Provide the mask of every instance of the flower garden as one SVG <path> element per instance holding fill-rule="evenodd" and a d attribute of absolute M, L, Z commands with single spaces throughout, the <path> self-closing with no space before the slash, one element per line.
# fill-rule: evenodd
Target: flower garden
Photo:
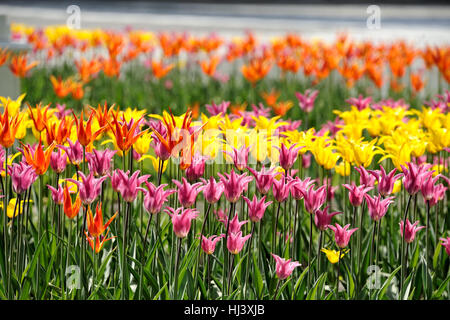
<path fill-rule="evenodd" d="M 425 300 L 450 298 L 450 227 L 448 201 L 450 134 L 450 90 L 450 46 L 417 46 L 404 42 L 388 43 L 352 40 L 348 34 L 338 34 L 332 44 L 291 33 L 265 42 L 249 32 L 236 39 L 224 39 L 220 35 L 194 36 L 187 33 L 151 32 L 129 29 L 119 31 L 97 30 L 72 30 L 60 25 L 40 29 L 20 24 L 11 25 L 12 40 L 31 45 L 31 51 L 19 54 L 0 47 L 0 66 L 7 66 L 21 82 L 21 96 L 0 98 L 1 217 L 0 222 L 0 295 L 2 299 L 70 300 L 75 299 L 176 300 Z"/>

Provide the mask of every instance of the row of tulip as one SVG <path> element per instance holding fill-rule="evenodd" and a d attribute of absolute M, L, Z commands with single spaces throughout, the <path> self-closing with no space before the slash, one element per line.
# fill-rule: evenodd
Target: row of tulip
<path fill-rule="evenodd" d="M 450 138 L 449 91 L 436 97 L 430 108 L 410 109 L 401 102 L 389 101 L 373 102 L 370 97 L 349 98 L 350 108 L 335 111 L 336 119 L 322 125 L 320 129 L 298 130 L 301 122 L 270 117 L 270 110 L 261 105 L 237 114 L 229 113 L 229 101 L 205 106 L 208 114 L 194 115 L 190 109 L 178 117 L 168 111 L 147 116 L 143 110 L 122 110 L 107 104 L 84 108 L 79 115 L 59 104 L 55 108 L 41 105 L 22 107 L 23 95 L 16 100 L 1 97 L 4 112 L 0 115 L 1 177 L 3 215 L 1 227 L 0 296 L 11 299 L 287 299 L 427 299 L 447 297 L 450 292 L 449 260 L 441 251 L 442 246 L 450 256 L 450 245 L 447 194 Z M 298 93 L 299 107 L 313 109 L 316 92 Z M 379 284 L 382 273 L 367 274 L 374 267 L 388 274 L 385 282 Z M 399 289 L 392 285 L 400 272 Z"/>

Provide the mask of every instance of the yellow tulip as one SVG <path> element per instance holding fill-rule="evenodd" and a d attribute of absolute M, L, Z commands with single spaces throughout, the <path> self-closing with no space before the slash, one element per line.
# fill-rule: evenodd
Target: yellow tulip
<path fill-rule="evenodd" d="M 326 249 L 327 248 L 322 248 L 321 251 L 325 253 L 329 262 L 330 262 L 333 264 L 337 263 L 339 260 L 339 251 Z M 341 259 L 345 256 L 344 255 L 348 253 L 350 249 L 345 249 L 341 251 L 340 259 Z"/>

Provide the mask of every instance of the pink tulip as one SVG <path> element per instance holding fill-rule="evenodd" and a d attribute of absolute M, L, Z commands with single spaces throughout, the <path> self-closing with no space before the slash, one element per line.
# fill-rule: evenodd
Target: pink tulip
<path fill-rule="evenodd" d="M 252 222 L 256 222 L 260 221 L 263 217 L 266 209 L 272 202 L 273 201 L 269 201 L 266 203 L 264 202 L 267 196 L 263 196 L 259 201 L 256 196 L 255 194 L 252 201 L 248 198 L 244 196 L 244 202 L 245 200 L 248 206 L 248 212 L 249 218 Z"/>
<path fill-rule="evenodd" d="M 373 189 L 373 187 L 365 187 L 365 185 L 356 186 L 353 181 L 352 181 L 351 185 L 345 184 L 343 184 L 344 187 L 349 190 L 349 199 L 351 204 L 355 207 L 359 207 L 362 203 L 367 192 Z"/>
<path fill-rule="evenodd" d="M 240 149 L 232 148 L 232 152 L 224 151 L 222 152 L 224 153 L 231 157 L 232 160 L 237 170 L 241 171 L 242 172 L 247 166 L 250 147 L 246 147 L 242 146 Z"/>
<path fill-rule="evenodd" d="M 298 92 L 294 93 L 299 101 L 299 107 L 304 111 L 308 113 L 312 111 L 314 107 L 314 103 L 317 96 L 319 92 L 316 90 L 312 91 L 310 89 L 306 90 L 304 94 L 302 94 Z"/>
<path fill-rule="evenodd" d="M 433 195 L 429 202 L 430 207 L 432 207 L 434 206 L 440 201 L 444 198 L 447 188 L 443 184 L 439 184 L 434 186 Z"/>
<path fill-rule="evenodd" d="M 410 223 L 409 219 L 407 219 L 406 222 L 406 227 L 404 227 L 403 221 L 400 221 L 400 233 L 402 238 L 403 236 L 403 229 L 405 229 L 405 236 L 404 238 L 406 243 L 410 243 L 414 241 L 416 233 L 420 230 L 427 227 L 423 226 L 417 227 L 419 221 L 417 221 L 413 224 Z"/>
<path fill-rule="evenodd" d="M 49 185 L 47 185 L 51 192 L 52 200 L 53 200 L 55 204 L 62 205 L 64 200 L 64 188 L 61 186 L 63 185 L 58 185 L 58 189 L 55 188 Z M 69 188 L 70 189 L 72 186 L 69 187 Z"/>
<path fill-rule="evenodd" d="M 79 190 L 80 199 L 84 205 L 88 205 L 92 203 L 99 195 L 101 191 L 101 186 L 103 181 L 107 179 L 106 176 L 98 179 L 94 178 L 92 171 L 87 177 L 80 170 L 78 173 L 82 181 L 78 181 L 73 179 L 65 179 L 74 183 L 78 186 Z"/>
<path fill-rule="evenodd" d="M 388 197 L 384 199 L 383 200 L 382 195 L 378 195 L 377 197 L 371 197 L 370 195 L 364 194 L 368 207 L 369 213 L 373 221 L 379 221 L 386 213 L 390 204 L 394 202 L 394 200 L 393 202 L 394 197 Z"/>
<path fill-rule="evenodd" d="M 64 153 L 59 150 L 57 151 L 59 152 L 52 152 L 50 159 L 50 167 L 57 173 L 61 173 L 65 170 L 67 163 L 67 153 L 64 152 Z"/>
<path fill-rule="evenodd" d="M 202 177 L 205 171 L 205 164 L 206 158 L 198 154 L 197 154 L 193 157 L 191 165 L 187 168 L 185 172 L 186 174 L 186 178 L 191 182 L 197 181 L 200 177 Z"/>
<path fill-rule="evenodd" d="M 343 213 L 341 212 L 333 212 L 329 214 L 328 213 L 329 205 L 322 210 L 318 209 L 319 210 L 316 210 L 314 219 L 316 227 L 320 230 L 322 231 L 326 230 L 331 223 L 332 218 L 336 215 Z"/>
<path fill-rule="evenodd" d="M 239 221 L 238 216 L 238 214 L 235 214 L 235 215 L 231 220 L 229 224 L 229 229 L 228 234 L 235 234 L 241 231 L 241 227 L 248 222 L 248 220 L 244 221 Z"/>
<path fill-rule="evenodd" d="M 79 165 L 83 160 L 83 148 L 79 141 L 77 140 L 74 144 L 70 139 L 66 139 L 69 144 L 69 147 L 60 145 L 58 147 L 66 152 L 70 162 L 75 165 Z"/>
<path fill-rule="evenodd" d="M 369 170 L 368 172 L 372 174 L 376 179 L 378 183 L 378 191 L 381 195 L 385 197 L 390 195 L 391 194 L 394 187 L 394 185 L 396 181 L 397 180 L 403 176 L 403 174 L 402 173 L 395 175 L 395 173 L 397 169 L 393 169 L 390 173 L 386 175 L 385 169 L 380 164 L 380 170 Z"/>
<path fill-rule="evenodd" d="M 182 207 L 175 209 L 169 207 L 164 210 L 171 218 L 172 223 L 174 232 L 177 237 L 182 238 L 186 237 L 190 230 L 191 224 L 191 220 L 197 218 L 199 212 L 197 210 L 188 208 L 186 209 Z"/>
<path fill-rule="evenodd" d="M 305 208 L 308 213 L 313 214 L 323 205 L 326 199 L 327 194 L 325 186 L 322 186 L 317 189 L 315 191 L 313 187 L 309 188 L 306 192 L 300 191 L 303 193 L 304 199 L 304 204 Z"/>
<path fill-rule="evenodd" d="M 237 254 L 242 250 L 245 243 L 251 236 L 251 234 L 247 235 L 244 237 L 242 237 L 242 232 L 240 231 L 237 233 L 230 233 L 227 238 L 227 247 L 230 253 L 233 254 Z"/>
<path fill-rule="evenodd" d="M 348 230 L 350 224 L 348 224 L 343 227 L 342 227 L 337 223 L 336 222 L 335 226 L 329 225 L 329 228 L 334 232 L 335 236 L 335 241 L 338 247 L 343 248 L 347 246 L 351 236 L 358 228 L 353 228 L 355 229 Z"/>
<path fill-rule="evenodd" d="M 108 174 L 111 170 L 112 160 L 117 151 L 113 151 L 108 149 L 101 151 L 94 149 L 92 153 L 86 153 L 86 157 L 88 161 L 89 169 L 91 171 L 97 176 L 103 176 Z"/>
<path fill-rule="evenodd" d="M 178 199 L 181 205 L 186 208 L 192 206 L 195 202 L 197 196 L 200 191 L 199 186 L 203 184 L 199 182 L 191 185 L 186 179 L 187 178 L 182 177 L 182 184 L 178 181 L 173 179 L 172 181 L 178 188 Z"/>
<path fill-rule="evenodd" d="M 254 179 L 248 176 L 246 172 L 238 176 L 235 172 L 233 168 L 230 174 L 224 173 L 224 175 L 218 173 L 218 177 L 219 176 L 224 186 L 224 191 L 226 199 L 230 202 L 234 203 L 238 201 L 243 191 L 247 191 L 248 183 Z"/>
<path fill-rule="evenodd" d="M 37 175 L 35 171 L 32 166 L 22 162 L 20 163 L 14 163 L 8 167 L 8 174 L 11 176 L 12 186 L 15 193 L 20 194 L 24 192 L 30 188 L 32 184 L 36 181 Z"/>
<path fill-rule="evenodd" d="M 351 98 L 346 100 L 346 102 L 350 104 L 352 106 L 354 106 L 360 111 L 366 108 L 369 108 L 369 104 L 371 103 L 372 99 L 371 97 L 363 98 L 362 94 L 361 96 L 360 94 L 358 98 Z"/>
<path fill-rule="evenodd" d="M 364 185 L 366 187 L 373 187 L 375 182 L 376 177 L 372 175 L 362 166 L 358 167 L 355 167 L 355 171 L 356 170 L 359 172 L 360 176 L 360 185 Z"/>
<path fill-rule="evenodd" d="M 446 238 L 447 239 L 443 238 L 440 238 L 441 242 L 442 241 L 441 245 L 444 246 L 445 250 L 448 256 L 449 255 L 450 257 L 450 237 Z"/>
<path fill-rule="evenodd" d="M 278 180 L 274 179 L 273 184 L 272 192 L 274 197 L 277 202 L 282 202 L 286 201 L 289 196 L 291 187 L 295 182 L 293 179 L 288 182 L 287 183 L 284 175 Z"/>
<path fill-rule="evenodd" d="M 204 197 L 207 202 L 211 204 L 218 202 L 224 190 L 224 187 L 222 182 L 216 182 L 213 176 L 211 176 L 208 182 L 204 178 L 200 180 L 205 184 L 198 189 L 203 192 Z"/>
<path fill-rule="evenodd" d="M 310 177 L 308 177 L 303 180 L 302 180 L 298 177 L 297 177 L 293 180 L 294 182 L 291 186 L 291 191 L 290 189 L 293 198 L 297 200 L 301 200 L 305 197 L 303 195 L 314 182 L 312 181 Z"/>
<path fill-rule="evenodd" d="M 413 195 L 420 191 L 421 186 L 424 180 L 429 179 L 432 175 L 432 171 L 427 171 L 431 166 L 431 164 L 421 165 L 417 165 L 411 162 L 407 162 L 407 168 L 401 165 L 404 175 L 404 179 L 403 184 L 407 192 L 411 195 Z"/>
<path fill-rule="evenodd" d="M 292 273 L 295 268 L 302 265 L 298 261 L 292 262 L 291 263 L 291 259 L 286 260 L 272 253 L 272 255 L 276 262 L 276 271 L 277 277 L 281 280 L 283 280 L 289 277 Z"/>
<path fill-rule="evenodd" d="M 203 234 L 202 237 L 201 247 L 204 252 L 209 255 L 214 253 L 216 245 L 216 243 L 224 237 L 226 236 L 223 234 L 222 234 L 218 236 L 216 235 L 214 235 L 208 238 L 206 238 Z"/>
<path fill-rule="evenodd" d="M 254 176 L 257 190 L 263 195 L 267 194 L 272 186 L 274 178 L 274 168 L 272 168 L 266 171 L 265 167 L 262 167 L 261 171 L 257 171 L 249 167 L 247 167 L 247 168 L 253 176 Z"/>
<path fill-rule="evenodd" d="M 425 201 L 427 201 L 431 200 L 436 192 L 439 192 L 440 187 L 436 187 L 439 185 L 435 185 L 435 184 L 439 178 L 443 177 L 445 177 L 439 174 L 436 177 L 432 178 L 430 177 L 426 179 L 424 179 L 421 185 L 421 189 L 420 190 L 422 194 Z"/>
<path fill-rule="evenodd" d="M 211 116 L 215 116 L 219 114 L 222 114 L 224 117 L 230 104 L 230 102 L 228 101 L 224 101 L 217 105 L 216 105 L 213 101 L 211 105 L 208 105 L 207 103 L 206 108 L 207 110 Z"/>
<path fill-rule="evenodd" d="M 127 202 L 133 202 L 136 198 L 139 190 L 140 192 L 146 190 L 139 186 L 146 181 L 147 181 L 150 175 L 144 175 L 139 177 L 140 170 L 135 171 L 130 177 L 128 170 L 126 173 L 119 169 L 117 172 L 121 180 L 117 188 L 121 195 L 123 199 Z"/>
<path fill-rule="evenodd" d="M 177 191 L 172 189 L 166 190 L 163 189 L 167 186 L 167 184 L 163 184 L 157 187 L 152 184 L 151 182 L 145 181 L 147 187 L 144 192 L 145 196 L 144 197 L 144 207 L 148 213 L 152 214 L 156 214 L 160 212 L 164 203 L 166 202 L 169 195 Z"/>
<path fill-rule="evenodd" d="M 298 156 L 298 153 L 300 149 L 304 148 L 304 146 L 296 147 L 296 144 L 294 144 L 288 149 L 283 142 L 280 147 L 282 148 L 276 147 L 279 151 L 280 152 L 279 159 L 280 165 L 284 170 L 288 170 L 292 167 L 296 160 Z"/>

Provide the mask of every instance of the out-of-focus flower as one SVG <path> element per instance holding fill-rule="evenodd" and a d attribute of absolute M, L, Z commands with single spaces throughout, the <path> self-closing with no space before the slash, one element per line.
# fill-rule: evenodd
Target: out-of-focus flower
<path fill-rule="evenodd" d="M 322 248 L 321 251 L 325 253 L 329 262 L 333 264 L 339 262 L 339 251 L 326 249 L 327 248 Z M 341 250 L 340 260 L 341 259 L 345 256 L 344 255 L 348 253 L 350 249 L 343 249 L 345 250 Z"/>

